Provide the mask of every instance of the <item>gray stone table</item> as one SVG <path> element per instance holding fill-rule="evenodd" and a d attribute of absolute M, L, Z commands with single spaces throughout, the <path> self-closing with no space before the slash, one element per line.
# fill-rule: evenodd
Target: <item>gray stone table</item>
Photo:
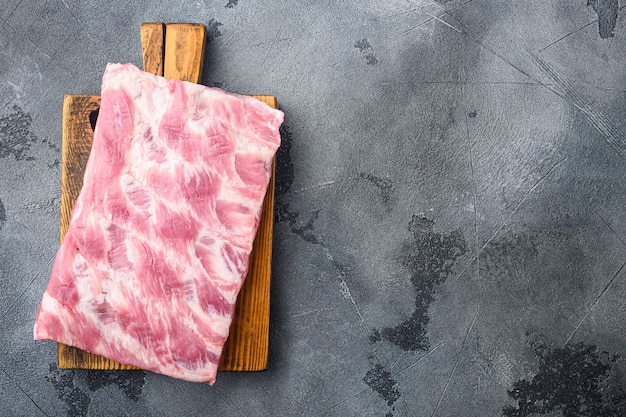
<path fill-rule="evenodd" d="M 0 10 L 0 416 L 626 416 L 626 168 L 626 11 L 618 0 L 493 1 L 487 0 L 305 2 L 230 0 L 146 1 L 2 0 Z M 97 94 L 106 62 L 141 63 L 139 25 L 147 21 L 203 22 L 209 29 L 203 84 L 241 93 L 276 95 L 286 115 L 278 161 L 269 370 L 258 373 L 221 373 L 215 386 L 189 383 L 146 372 L 82 372 L 56 369 L 56 345 L 32 340 L 34 318 L 58 248 L 62 98 L 66 93 Z"/>

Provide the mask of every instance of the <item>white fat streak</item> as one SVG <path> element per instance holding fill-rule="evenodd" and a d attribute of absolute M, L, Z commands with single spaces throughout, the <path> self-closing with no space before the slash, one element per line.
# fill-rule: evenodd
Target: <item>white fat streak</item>
<path fill-rule="evenodd" d="M 223 239 L 215 239 L 216 232 L 205 228 L 202 228 L 199 233 L 196 242 L 188 247 L 189 258 L 193 263 L 193 270 L 205 271 L 200 261 L 195 255 L 195 244 L 203 246 L 209 249 L 213 259 L 217 261 L 213 263 L 213 267 L 220 267 L 215 276 L 207 277 L 207 279 L 223 282 L 230 285 L 242 282 L 242 278 L 238 272 L 229 270 L 225 262 L 222 262 L 222 250 L 227 242 Z M 215 242 L 209 246 L 200 242 L 204 236 L 207 236 L 213 238 Z M 231 296 L 230 292 L 222 290 L 221 294 L 226 297 L 230 302 Z M 237 294 L 234 294 L 235 300 Z M 234 270 L 234 265 L 231 266 Z"/>
<path fill-rule="evenodd" d="M 58 307 L 58 302 L 46 292 L 42 298 L 41 307 L 42 311 L 54 316 L 58 316 L 59 311 L 58 310 L 57 305 Z"/>
<path fill-rule="evenodd" d="M 122 190 L 126 196 L 129 206 L 136 206 L 129 199 L 128 194 L 140 190 L 146 192 L 149 197 L 149 202 L 147 206 L 147 211 L 145 207 L 141 207 L 137 209 L 145 214 L 147 213 L 148 217 L 154 217 L 156 214 L 156 205 L 155 203 L 156 197 L 153 191 L 149 188 L 145 186 L 138 180 L 132 175 L 127 173 L 123 173 L 120 177 L 120 183 Z"/>
<path fill-rule="evenodd" d="M 73 260 L 72 268 L 72 272 L 75 278 L 75 283 L 78 290 L 79 294 L 87 294 L 89 298 L 100 291 L 97 287 L 98 281 L 92 279 L 95 274 L 92 267 L 86 261 L 82 255 L 78 253 Z M 83 299 L 81 295 L 81 300 Z"/>

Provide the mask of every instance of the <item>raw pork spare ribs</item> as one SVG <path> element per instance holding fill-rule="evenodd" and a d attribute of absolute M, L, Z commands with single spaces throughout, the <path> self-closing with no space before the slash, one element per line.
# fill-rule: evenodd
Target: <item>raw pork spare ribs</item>
<path fill-rule="evenodd" d="M 284 114 L 255 99 L 187 82 L 169 80 L 144 72 L 129 64 L 108 64 L 103 77 L 101 106 L 81 192 L 73 209 L 70 225 L 55 260 L 49 283 L 40 305 L 34 331 L 35 339 L 48 339 L 76 347 L 119 362 L 190 381 L 214 383 L 224 343 L 228 335 L 237 296 L 244 281 L 275 153 L 280 143 L 279 129 Z"/>

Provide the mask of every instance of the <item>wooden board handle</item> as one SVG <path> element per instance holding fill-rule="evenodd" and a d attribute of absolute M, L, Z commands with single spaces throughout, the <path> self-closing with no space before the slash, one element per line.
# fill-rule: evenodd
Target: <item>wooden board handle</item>
<path fill-rule="evenodd" d="M 148 22 L 142 24 L 140 28 L 142 51 L 143 67 L 144 71 L 152 73 L 156 75 L 163 76 L 165 37 L 165 25 L 161 22 Z"/>
<path fill-rule="evenodd" d="M 200 82 L 202 73 L 204 56 L 206 33 L 206 27 L 202 24 L 174 23 L 170 23 L 166 25 L 165 34 L 165 54 L 164 77 L 168 79 L 173 79 L 198 83 Z"/>

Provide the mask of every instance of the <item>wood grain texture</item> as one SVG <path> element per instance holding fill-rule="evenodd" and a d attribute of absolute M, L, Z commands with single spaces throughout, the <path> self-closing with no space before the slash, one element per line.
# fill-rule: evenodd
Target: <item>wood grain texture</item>
<path fill-rule="evenodd" d="M 274 175 L 272 175 L 263 206 L 263 211 L 250 259 L 248 274 L 239 295 L 229 337 L 225 345 L 219 368 L 220 371 L 259 371 L 267 368 L 269 341 L 269 312 L 274 200 Z M 93 139 L 93 133 L 89 120 L 90 113 L 99 108 L 100 98 L 96 96 L 67 95 L 64 102 L 63 123 L 63 154 L 61 216 L 61 240 L 67 230 L 73 205 L 80 192 L 85 168 Z M 117 370 L 139 369 L 62 344 L 58 344 L 58 368 L 76 369 Z M 159 66 L 155 63 L 162 62 L 167 67 L 169 61 L 178 59 L 178 53 L 161 58 L 155 57 L 148 60 L 150 67 L 143 67 L 147 71 L 156 73 Z M 253 96 L 273 107 L 277 108 L 276 98 L 272 96 Z M 152 46 L 143 42 L 142 30 L 142 48 L 145 56 L 146 52 L 145 48 Z M 185 70 L 193 74 L 197 69 L 189 68 Z"/>
<path fill-rule="evenodd" d="M 165 25 L 161 22 L 148 22 L 141 24 L 140 31 L 142 49 L 143 70 L 163 77 L 163 67 L 165 40 Z"/>
<path fill-rule="evenodd" d="M 201 79 L 205 49 L 206 27 L 201 24 L 175 23 L 170 23 L 166 25 L 165 36 L 165 54 L 164 77 L 168 79 L 174 79 L 199 83 Z"/>
<path fill-rule="evenodd" d="M 62 241 L 69 225 L 71 213 L 74 203 L 81 190 L 86 162 L 92 146 L 93 134 L 89 117 L 91 113 L 98 110 L 100 106 L 100 97 L 84 95 L 65 95 L 63 106 L 62 141 L 61 197 L 60 237 Z"/>

